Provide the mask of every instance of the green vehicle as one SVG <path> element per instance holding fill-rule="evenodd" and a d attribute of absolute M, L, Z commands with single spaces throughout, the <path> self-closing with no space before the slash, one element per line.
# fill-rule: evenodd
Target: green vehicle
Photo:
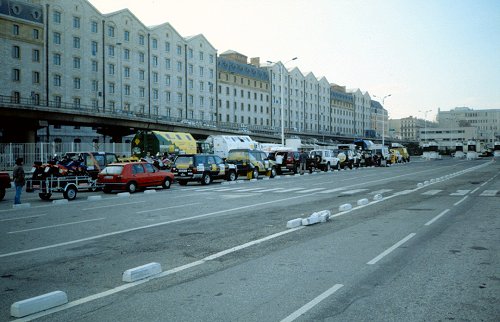
<path fill-rule="evenodd" d="M 172 154 L 176 155 L 181 154 L 197 154 L 197 142 L 190 133 L 180 132 L 145 131 L 140 131 L 134 137 L 131 144 L 132 155 L 140 158 L 148 155 L 153 156 L 159 154 Z"/>

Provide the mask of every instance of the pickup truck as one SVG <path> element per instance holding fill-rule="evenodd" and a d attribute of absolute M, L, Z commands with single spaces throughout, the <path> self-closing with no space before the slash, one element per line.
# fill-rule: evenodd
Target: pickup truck
<path fill-rule="evenodd" d="M 5 172 L 0 172 L 0 201 L 3 200 L 4 197 L 6 192 L 6 189 L 11 187 L 11 181 L 9 173 Z"/>

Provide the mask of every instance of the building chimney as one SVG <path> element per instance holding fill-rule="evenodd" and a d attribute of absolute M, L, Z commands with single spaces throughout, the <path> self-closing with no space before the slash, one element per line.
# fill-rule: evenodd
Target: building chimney
<path fill-rule="evenodd" d="M 257 67 L 260 67 L 260 57 L 254 57 L 250 59 L 250 64 Z"/>

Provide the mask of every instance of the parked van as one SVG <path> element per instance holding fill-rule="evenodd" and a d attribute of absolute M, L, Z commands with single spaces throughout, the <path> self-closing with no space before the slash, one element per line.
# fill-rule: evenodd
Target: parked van
<path fill-rule="evenodd" d="M 243 135 L 238 136 L 218 135 L 214 135 L 208 137 L 205 141 L 209 147 L 210 152 L 217 155 L 222 158 L 227 158 L 230 150 L 237 149 L 250 149 L 252 150 L 257 148 L 258 142 L 252 140 L 249 136 Z"/>

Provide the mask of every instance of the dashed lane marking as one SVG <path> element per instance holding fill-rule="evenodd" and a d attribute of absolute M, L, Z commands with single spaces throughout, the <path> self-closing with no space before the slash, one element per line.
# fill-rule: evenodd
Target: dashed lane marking
<path fill-rule="evenodd" d="M 496 196 L 498 192 L 498 190 L 485 190 L 479 195 L 482 196 Z"/>
<path fill-rule="evenodd" d="M 449 194 L 452 196 L 463 196 L 470 192 L 472 190 L 458 190 L 454 193 Z"/>
<path fill-rule="evenodd" d="M 423 192 L 422 195 L 435 195 L 441 192 L 442 191 L 444 190 L 428 190 L 430 191 Z"/>

